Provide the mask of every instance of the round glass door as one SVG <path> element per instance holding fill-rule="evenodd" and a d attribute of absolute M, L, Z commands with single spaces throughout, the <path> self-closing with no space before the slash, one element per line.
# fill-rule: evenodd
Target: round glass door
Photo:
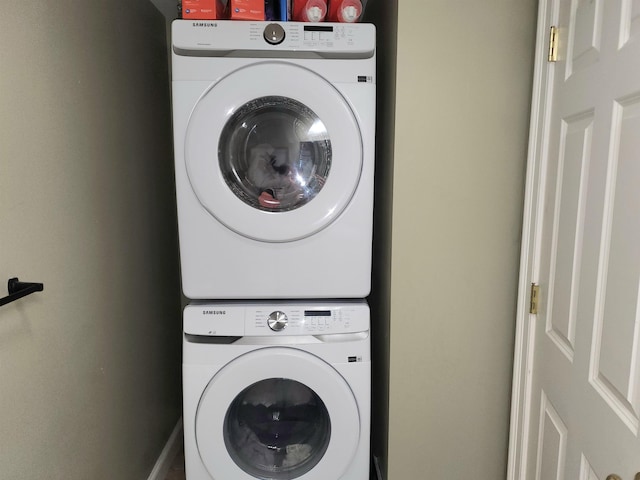
<path fill-rule="evenodd" d="M 291 347 L 263 347 L 249 352 L 230 361 L 216 373 L 206 386 L 198 404 L 195 421 L 195 436 L 201 460 L 212 478 L 244 480 L 267 479 L 280 480 L 302 478 L 309 480 L 340 479 L 353 460 L 360 438 L 360 416 L 356 400 L 350 386 L 336 369 L 316 356 Z"/>
<path fill-rule="evenodd" d="M 308 472 L 320 461 L 327 449 L 331 435 L 331 421 L 325 404 L 315 392 L 301 383 L 294 380 L 283 378 L 273 378 L 259 381 L 243 390 L 234 400 L 227 411 L 224 422 L 224 439 L 227 450 L 234 461 L 243 471 L 258 478 L 283 479 L 291 479 L 296 478 Z"/>
<path fill-rule="evenodd" d="M 320 118 L 304 104 L 286 97 L 269 96 L 255 99 L 239 108 L 225 124 L 220 136 L 218 159 L 221 172 L 227 185 L 238 198 L 250 207 L 272 212 L 281 212 L 297 209 L 313 199 L 320 191 L 329 176 L 332 156 L 331 143 L 326 127 Z"/>
<path fill-rule="evenodd" d="M 305 238 L 318 232 L 340 217 L 355 193 L 362 173 L 363 147 L 359 124 L 349 103 L 339 90 L 319 75 L 303 67 L 280 61 L 266 61 L 238 69 L 214 83 L 197 103 L 189 119 L 185 141 L 185 165 L 190 185 L 201 205 L 218 221 L 233 231 L 250 239 L 269 242 L 285 242 Z"/>

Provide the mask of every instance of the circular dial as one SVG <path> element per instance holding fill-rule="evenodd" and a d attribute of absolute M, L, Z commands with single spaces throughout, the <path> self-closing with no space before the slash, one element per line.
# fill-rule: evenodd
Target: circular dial
<path fill-rule="evenodd" d="M 268 43 L 273 45 L 277 45 L 283 42 L 285 38 L 285 31 L 282 26 L 276 23 L 273 23 L 266 26 L 263 34 L 265 39 Z"/>
<path fill-rule="evenodd" d="M 274 331 L 280 331 L 284 329 L 287 325 L 288 321 L 287 317 L 285 313 L 281 311 L 273 311 L 269 316 L 267 321 L 270 329 Z"/>

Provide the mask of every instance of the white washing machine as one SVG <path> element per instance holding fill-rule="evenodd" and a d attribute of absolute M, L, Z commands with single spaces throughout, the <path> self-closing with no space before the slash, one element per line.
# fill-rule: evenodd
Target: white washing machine
<path fill-rule="evenodd" d="M 322 24 L 175 20 L 172 25 L 172 90 L 178 215 L 183 291 L 190 299 L 333 298 L 363 298 L 370 292 L 375 126 L 375 27 L 368 24 Z"/>
<path fill-rule="evenodd" d="M 369 309 L 365 301 L 340 302 L 234 303 L 204 303 L 187 305 L 184 314 L 183 370 L 185 463 L 187 480 L 369 480 L 370 412 L 370 373 Z"/>

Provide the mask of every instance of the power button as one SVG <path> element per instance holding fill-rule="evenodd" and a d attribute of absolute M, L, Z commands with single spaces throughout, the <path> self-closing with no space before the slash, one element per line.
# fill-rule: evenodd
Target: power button
<path fill-rule="evenodd" d="M 277 45 L 283 42 L 285 38 L 285 32 L 284 28 L 280 25 L 276 23 L 271 23 L 265 27 L 264 34 L 264 38 L 268 43 L 273 45 Z"/>

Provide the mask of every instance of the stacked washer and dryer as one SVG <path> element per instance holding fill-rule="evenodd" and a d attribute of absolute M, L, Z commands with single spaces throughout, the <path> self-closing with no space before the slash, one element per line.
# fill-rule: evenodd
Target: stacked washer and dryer
<path fill-rule="evenodd" d="M 185 465 L 187 480 L 369 480 L 370 385 L 371 381 L 368 295 L 370 290 L 373 196 L 375 109 L 375 28 L 368 24 L 323 24 L 176 20 L 172 25 L 172 70 L 176 183 L 183 292 L 190 302 L 184 310 L 183 372 Z"/>

